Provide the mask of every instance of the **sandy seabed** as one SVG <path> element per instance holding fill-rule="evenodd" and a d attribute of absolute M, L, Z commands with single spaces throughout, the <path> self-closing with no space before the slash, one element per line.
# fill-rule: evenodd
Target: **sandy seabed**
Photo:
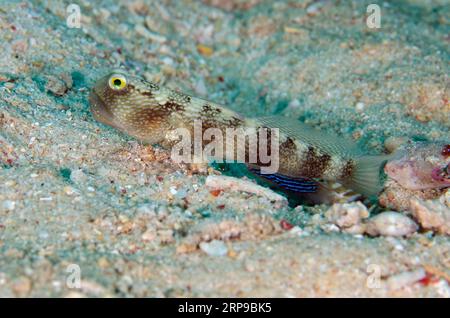
<path fill-rule="evenodd" d="M 381 6 L 381 29 L 369 29 L 365 23 L 368 1 L 264 1 L 260 0 L 148 1 L 79 1 L 82 28 L 69 28 L 66 22 L 68 1 L 0 1 L 0 254 L 0 297 L 125 297 L 201 297 L 224 296 L 253 297 L 381 296 L 414 297 L 450 297 L 450 241 L 446 235 L 422 228 L 406 237 L 376 236 L 348 233 L 329 220 L 329 205 L 297 206 L 252 192 L 210 190 L 205 185 L 206 174 L 221 174 L 212 168 L 203 174 L 171 161 L 168 151 L 143 144 L 95 121 L 90 113 L 87 98 L 90 87 L 100 77 L 119 66 L 136 75 L 218 102 L 246 115 L 276 114 L 293 117 L 336 134 L 347 135 L 372 154 L 384 151 L 385 139 L 401 137 L 432 140 L 449 140 L 450 8 L 447 1 L 382 1 Z M 81 281 L 72 289 L 79 269 Z M 436 200 L 445 196 L 444 192 L 433 195 Z"/>

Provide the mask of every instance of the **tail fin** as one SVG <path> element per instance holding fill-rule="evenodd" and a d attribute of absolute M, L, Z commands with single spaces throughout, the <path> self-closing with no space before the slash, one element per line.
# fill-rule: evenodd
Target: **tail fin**
<path fill-rule="evenodd" d="M 365 156 L 357 158 L 354 170 L 351 177 L 347 180 L 346 179 L 345 185 L 363 195 L 369 197 L 376 195 L 381 191 L 383 187 L 382 176 L 382 172 L 385 164 L 387 160 L 394 158 L 394 155 L 380 155 L 378 156 Z"/>

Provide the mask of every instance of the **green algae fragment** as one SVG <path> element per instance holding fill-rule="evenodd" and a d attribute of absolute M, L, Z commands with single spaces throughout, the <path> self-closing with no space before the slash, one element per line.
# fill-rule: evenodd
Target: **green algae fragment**
<path fill-rule="evenodd" d="M 69 182 L 71 182 L 70 175 L 71 177 L 71 170 L 67 168 L 61 168 L 59 171 L 59 172 L 61 176 L 64 180 L 64 181 Z"/>

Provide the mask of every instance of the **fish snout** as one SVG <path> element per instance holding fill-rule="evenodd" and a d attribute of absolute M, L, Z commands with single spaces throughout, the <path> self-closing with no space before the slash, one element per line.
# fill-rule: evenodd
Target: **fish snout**
<path fill-rule="evenodd" d="M 102 112 L 100 111 L 105 110 L 107 106 L 96 92 L 95 89 L 92 89 L 90 93 L 88 98 L 90 106 L 90 109 L 96 119 L 97 119 L 97 116 Z"/>
<path fill-rule="evenodd" d="M 440 167 L 434 168 L 431 175 L 433 180 L 434 180 L 443 184 L 446 185 L 450 186 L 450 161 L 446 166 L 442 168 Z"/>
<path fill-rule="evenodd" d="M 96 120 L 104 124 L 114 127 L 119 128 L 119 124 L 115 118 L 111 109 L 104 101 L 94 88 L 91 91 L 88 98 L 90 105 L 90 110 Z"/>

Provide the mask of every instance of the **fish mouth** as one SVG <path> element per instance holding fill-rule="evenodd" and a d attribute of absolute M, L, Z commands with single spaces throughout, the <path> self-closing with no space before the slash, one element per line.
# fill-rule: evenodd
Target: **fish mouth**
<path fill-rule="evenodd" d="M 90 110 L 96 120 L 104 124 L 117 128 L 119 128 L 113 115 L 109 108 L 97 93 L 93 89 L 90 93 L 88 98 L 90 106 Z"/>
<path fill-rule="evenodd" d="M 100 114 L 106 111 L 107 109 L 105 104 L 97 93 L 93 90 L 90 93 L 88 98 L 90 106 L 90 109 L 92 113 L 97 120 L 101 119 L 99 118 L 98 118 Z"/>
<path fill-rule="evenodd" d="M 450 186 L 450 162 L 448 165 L 443 168 L 437 168 L 433 169 L 432 174 L 432 179 L 441 183 L 446 186 Z"/>

